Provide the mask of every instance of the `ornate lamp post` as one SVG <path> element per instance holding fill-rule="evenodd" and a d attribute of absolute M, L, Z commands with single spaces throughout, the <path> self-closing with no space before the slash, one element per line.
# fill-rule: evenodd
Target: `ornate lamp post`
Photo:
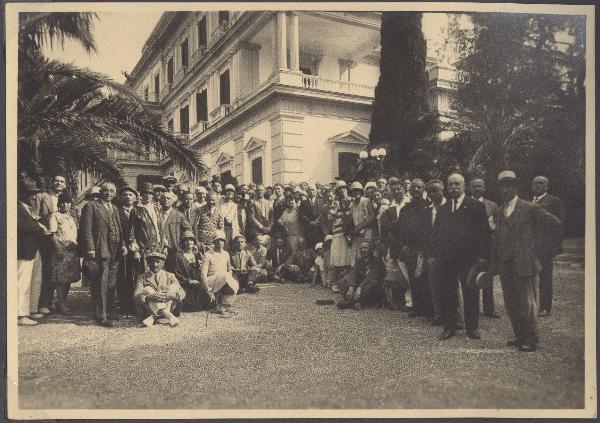
<path fill-rule="evenodd" d="M 379 148 L 375 147 L 369 153 L 366 149 L 359 153 L 359 164 L 357 173 L 366 178 L 373 177 L 380 178 L 383 174 L 383 161 L 386 157 L 387 153 L 386 149 L 382 147 Z"/>

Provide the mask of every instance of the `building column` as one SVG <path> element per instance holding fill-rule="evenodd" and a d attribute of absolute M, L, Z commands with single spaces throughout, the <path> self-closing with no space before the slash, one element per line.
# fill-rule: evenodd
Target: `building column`
<path fill-rule="evenodd" d="M 276 18 L 276 38 L 277 50 L 276 54 L 278 67 L 281 71 L 287 69 L 287 48 L 286 41 L 287 43 L 286 26 L 287 26 L 286 19 L 286 13 L 283 11 L 278 11 Z"/>
<path fill-rule="evenodd" d="M 298 23 L 299 19 L 299 15 L 297 11 L 292 11 L 291 13 L 290 28 L 291 32 L 290 37 L 290 69 L 293 71 L 299 71 L 299 28 Z"/>

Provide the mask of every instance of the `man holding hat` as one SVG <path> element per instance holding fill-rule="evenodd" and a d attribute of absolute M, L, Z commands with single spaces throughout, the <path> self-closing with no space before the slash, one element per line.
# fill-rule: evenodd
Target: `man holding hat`
<path fill-rule="evenodd" d="M 523 200 L 518 197 L 517 181 L 515 173 L 511 171 L 503 171 L 498 175 L 499 193 L 503 204 L 497 210 L 494 217 L 496 232 L 494 250 L 494 260 L 499 272 L 506 310 L 510 318 L 515 335 L 515 339 L 508 342 L 507 346 L 514 346 L 525 352 L 535 351 L 538 342 L 537 323 L 538 306 L 537 301 L 538 296 L 537 277 L 542 267 L 536 255 L 535 242 L 536 236 L 540 231 L 549 230 L 557 230 L 561 224 L 560 220 L 540 206 Z"/>
<path fill-rule="evenodd" d="M 133 314 L 133 292 L 135 285 L 135 271 L 139 263 L 136 259 L 136 254 L 130 247 L 126 256 L 120 257 L 119 269 L 117 280 L 117 289 L 120 311 L 123 314 Z M 127 245 L 131 245 L 130 241 L 132 228 L 132 213 L 134 209 L 134 205 L 138 202 L 139 194 L 135 189 L 129 186 L 123 186 L 118 191 L 119 202 L 120 204 L 118 208 L 124 237 Z"/>
<path fill-rule="evenodd" d="M 100 201 L 88 202 L 82 210 L 80 229 L 81 250 L 84 254 L 83 268 L 90 267 L 97 271 L 89 272 L 91 285 L 91 294 L 96 320 L 100 326 L 111 327 L 112 323 L 108 319 L 108 312 L 111 307 L 116 281 L 119 258 L 127 254 L 126 240 L 123 234 L 119 211 L 111 202 L 116 194 L 115 185 L 111 182 L 106 182 L 101 185 L 101 196 Z"/>
<path fill-rule="evenodd" d="M 174 274 L 167 272 L 163 268 L 166 256 L 160 252 L 153 251 L 147 254 L 146 258 L 148 262 L 149 270 L 138 277 L 134 294 L 135 302 L 135 306 L 139 317 L 143 319 L 142 323 L 147 327 L 153 326 L 156 320 L 161 317 L 168 319 L 169 325 L 173 327 L 179 324 L 179 319 L 175 316 L 180 308 L 180 304 L 185 297 L 185 293 Z"/>

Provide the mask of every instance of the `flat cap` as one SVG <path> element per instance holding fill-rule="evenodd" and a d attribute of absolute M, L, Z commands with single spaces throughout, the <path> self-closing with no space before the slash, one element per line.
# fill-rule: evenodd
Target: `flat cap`
<path fill-rule="evenodd" d="M 146 254 L 146 258 L 158 258 L 164 260 L 166 259 L 166 256 L 162 253 L 158 251 L 154 251 Z"/>

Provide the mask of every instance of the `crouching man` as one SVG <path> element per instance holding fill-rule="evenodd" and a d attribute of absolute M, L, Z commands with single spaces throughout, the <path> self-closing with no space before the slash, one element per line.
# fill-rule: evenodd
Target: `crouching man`
<path fill-rule="evenodd" d="M 370 306 L 380 303 L 384 294 L 383 283 L 385 272 L 385 266 L 380 255 L 372 253 L 369 241 L 364 241 L 359 244 L 359 251 L 360 257 L 356 260 L 351 279 L 352 283 L 349 287 L 343 299 L 337 305 L 340 309 L 353 307 L 357 310 L 361 310 L 363 307 Z"/>
<path fill-rule="evenodd" d="M 182 300 L 185 298 L 185 292 L 177 280 L 174 274 L 168 272 L 163 269 L 166 256 L 159 252 L 152 252 L 146 255 L 149 270 L 138 277 L 135 291 L 134 292 L 134 301 L 137 314 L 143 319 L 143 324 L 147 327 L 151 327 L 158 318 L 167 318 L 170 326 L 175 326 L 179 324 L 179 319 L 175 316 L 179 314 Z"/>
<path fill-rule="evenodd" d="M 258 271 L 258 266 L 252 254 L 246 250 L 246 240 L 244 236 L 239 235 L 234 238 L 234 246 L 230 257 L 232 269 L 232 273 L 234 277 L 238 282 L 240 287 L 240 292 L 256 293 L 260 289 L 255 285 L 255 281 Z"/>

